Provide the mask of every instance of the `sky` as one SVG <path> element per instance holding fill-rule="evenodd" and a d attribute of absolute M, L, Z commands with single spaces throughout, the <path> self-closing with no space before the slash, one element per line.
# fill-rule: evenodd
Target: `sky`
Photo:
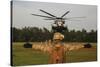
<path fill-rule="evenodd" d="M 54 21 L 52 20 L 44 20 L 45 18 L 40 17 L 31 15 L 32 13 L 35 14 L 43 15 L 48 16 L 48 15 L 38 10 L 40 9 L 44 10 L 54 15 L 59 17 L 63 15 L 65 12 L 69 11 L 71 12 L 67 14 L 64 18 L 77 17 L 86 17 L 84 18 L 74 18 L 73 21 L 70 21 L 66 20 L 65 25 L 66 27 L 67 25 L 68 29 L 73 30 L 71 29 L 79 30 L 86 29 L 87 31 L 91 31 L 93 28 L 93 30 L 97 30 L 97 6 L 95 5 L 83 5 L 75 4 L 59 3 L 52 3 L 42 2 L 26 1 L 13 1 L 12 10 L 12 26 L 18 28 L 24 28 L 25 26 L 28 27 L 28 26 L 31 27 L 37 27 L 41 28 L 45 27 L 49 29 L 50 31 L 51 29 L 51 23 L 52 25 Z M 74 21 L 76 20 L 81 20 L 79 21 Z"/>

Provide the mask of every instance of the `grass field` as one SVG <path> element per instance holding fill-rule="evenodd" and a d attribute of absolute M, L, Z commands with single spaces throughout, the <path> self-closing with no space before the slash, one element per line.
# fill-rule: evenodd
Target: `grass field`
<path fill-rule="evenodd" d="M 37 65 L 42 64 L 48 64 L 49 57 L 48 53 L 42 53 L 44 52 L 34 50 L 30 48 L 24 48 L 23 45 L 24 43 L 19 42 L 15 42 L 14 44 L 13 42 L 12 49 L 12 58 L 13 62 L 12 60 L 14 66 L 25 65 L 35 65 L 39 64 Z M 79 62 L 92 61 L 96 61 L 97 59 L 97 48 L 96 50 L 97 46 L 96 47 L 97 44 L 96 43 L 92 43 L 93 45 L 92 46 L 94 47 L 90 48 L 83 48 L 79 50 L 71 51 L 66 53 L 66 63 Z"/>

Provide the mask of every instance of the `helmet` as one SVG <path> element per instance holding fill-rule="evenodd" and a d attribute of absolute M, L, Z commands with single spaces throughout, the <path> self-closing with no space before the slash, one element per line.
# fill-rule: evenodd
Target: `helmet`
<path fill-rule="evenodd" d="M 56 33 L 54 33 L 53 40 L 63 40 L 64 39 L 64 35 L 58 32 Z"/>

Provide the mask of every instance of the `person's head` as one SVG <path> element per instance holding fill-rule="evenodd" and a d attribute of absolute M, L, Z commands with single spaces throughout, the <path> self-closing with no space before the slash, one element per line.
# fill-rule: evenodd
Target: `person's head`
<path fill-rule="evenodd" d="M 64 39 L 64 35 L 60 34 L 62 33 L 56 32 L 58 33 L 54 33 L 53 39 L 54 43 L 56 43 L 62 41 Z"/>

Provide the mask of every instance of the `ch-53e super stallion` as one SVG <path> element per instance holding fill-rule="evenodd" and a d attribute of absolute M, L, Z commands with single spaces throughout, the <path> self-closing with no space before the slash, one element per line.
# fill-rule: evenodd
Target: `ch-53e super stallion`
<path fill-rule="evenodd" d="M 62 16 L 58 17 L 52 14 L 45 11 L 41 9 L 40 10 L 40 11 L 48 15 L 48 16 L 41 15 L 35 14 L 30 14 L 36 16 L 42 17 L 46 18 L 43 20 L 54 20 L 54 23 L 52 24 L 52 28 L 54 31 L 55 32 L 60 32 L 60 33 L 64 31 L 65 29 L 66 31 L 66 27 L 64 26 L 65 22 L 65 20 L 74 21 L 81 21 L 79 20 L 74 19 L 77 18 L 86 18 L 84 17 L 75 17 L 65 18 L 65 16 L 69 13 L 71 12 L 69 11 L 65 12 Z"/>

